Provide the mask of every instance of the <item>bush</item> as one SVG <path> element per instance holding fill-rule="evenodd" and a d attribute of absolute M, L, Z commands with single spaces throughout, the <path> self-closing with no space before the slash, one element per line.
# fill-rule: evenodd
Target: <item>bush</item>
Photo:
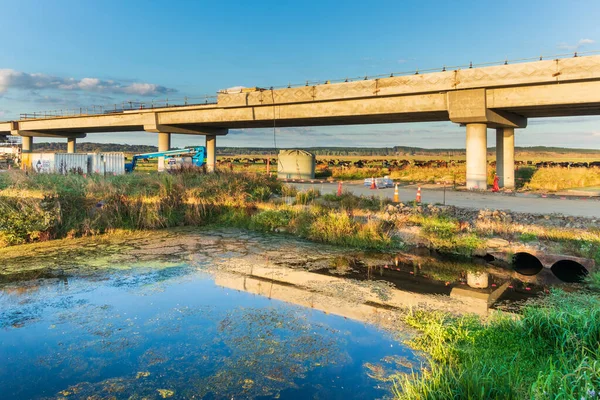
<path fill-rule="evenodd" d="M 53 231 L 59 223 L 60 215 L 54 198 L 47 197 L 42 200 L 22 198 L 18 199 L 0 198 L 0 231 L 3 241 L 9 245 L 20 244 L 33 241 L 47 239 L 53 235 Z"/>
<path fill-rule="evenodd" d="M 273 231 L 277 228 L 286 227 L 290 224 L 293 214 L 290 210 L 280 209 L 282 210 L 265 210 L 253 215 L 251 218 L 250 227 L 251 229 L 263 231 Z"/>
<path fill-rule="evenodd" d="M 518 167 L 515 173 L 515 185 L 517 189 L 523 188 L 525 186 L 530 182 L 534 174 L 536 169 L 533 167 Z"/>

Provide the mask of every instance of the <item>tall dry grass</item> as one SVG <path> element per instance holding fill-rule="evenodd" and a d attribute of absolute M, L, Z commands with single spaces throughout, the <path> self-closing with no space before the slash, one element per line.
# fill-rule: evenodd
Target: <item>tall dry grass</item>
<path fill-rule="evenodd" d="M 202 174 L 189 171 L 184 173 L 159 175 L 135 174 L 111 177 L 68 175 L 25 174 L 20 172 L 15 172 L 2 177 L 0 196 L 0 242 L 7 245 L 54 238 L 101 233 L 116 229 L 157 229 L 188 224 L 199 225 L 214 222 L 222 214 L 233 208 L 243 210 L 254 207 L 255 203 L 264 201 L 274 194 L 281 194 L 282 185 L 274 179 L 254 174 Z"/>
<path fill-rule="evenodd" d="M 390 178 L 404 182 L 439 183 L 453 184 L 457 186 L 463 185 L 467 182 L 465 181 L 466 171 L 466 166 L 463 164 L 445 168 L 441 167 L 421 167 L 409 166 L 401 170 L 395 170 L 390 173 Z"/>
<path fill-rule="evenodd" d="M 362 180 L 367 178 L 378 177 L 382 177 L 389 174 L 389 170 L 386 168 L 365 168 L 349 167 L 341 168 L 335 167 L 337 168 L 331 168 L 331 173 L 333 178 L 337 180 L 347 181 L 350 180 Z"/>
<path fill-rule="evenodd" d="M 536 170 L 531 179 L 525 186 L 526 189 L 533 190 L 556 191 L 573 188 L 596 187 L 600 186 L 600 168 L 573 168 L 549 167 L 547 168 L 540 168 Z"/>

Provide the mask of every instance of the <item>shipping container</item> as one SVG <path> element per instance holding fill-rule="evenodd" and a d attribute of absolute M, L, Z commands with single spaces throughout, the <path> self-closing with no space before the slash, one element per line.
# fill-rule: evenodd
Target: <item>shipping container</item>
<path fill-rule="evenodd" d="M 125 159 L 124 153 L 114 152 L 116 153 L 88 153 L 89 160 L 88 163 L 88 170 L 90 174 L 121 175 L 125 173 L 125 167 L 124 169 Z"/>
<path fill-rule="evenodd" d="M 23 156 L 23 165 L 27 168 L 39 173 L 56 173 L 60 174 L 77 173 L 82 174 L 88 172 L 88 154 L 68 153 L 25 153 Z"/>

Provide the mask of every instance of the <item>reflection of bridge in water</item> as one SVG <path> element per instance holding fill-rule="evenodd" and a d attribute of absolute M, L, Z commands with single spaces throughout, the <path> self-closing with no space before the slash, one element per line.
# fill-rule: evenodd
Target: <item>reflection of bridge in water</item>
<path fill-rule="evenodd" d="M 310 271 L 282 266 L 262 266 L 254 265 L 248 273 L 240 272 L 218 272 L 215 276 L 215 283 L 226 288 L 244 291 L 360 321 L 385 324 L 391 317 L 390 311 L 410 307 L 423 307 L 448 311 L 454 313 L 473 313 L 486 316 L 500 298 L 510 301 L 527 299 L 542 289 L 533 285 L 524 285 L 529 290 L 516 292 L 512 288 L 514 283 L 510 272 L 503 273 L 496 270 L 491 273 L 484 267 L 460 272 L 464 278 L 457 282 L 445 282 L 431 277 L 424 272 L 419 273 L 420 266 L 415 266 L 413 271 L 401 265 L 374 267 L 352 267 L 350 271 L 337 272 L 334 268 Z M 361 284 L 360 281 L 369 281 L 375 285 Z"/>

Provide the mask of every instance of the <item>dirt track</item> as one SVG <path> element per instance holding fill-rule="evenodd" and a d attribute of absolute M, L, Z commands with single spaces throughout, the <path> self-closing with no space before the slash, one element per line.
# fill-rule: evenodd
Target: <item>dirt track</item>
<path fill-rule="evenodd" d="M 559 213 L 566 215 L 593 218 L 600 218 L 600 201 L 593 198 L 588 199 L 574 198 L 542 198 L 538 195 L 530 194 L 504 195 L 506 194 L 488 192 L 484 193 L 456 191 L 447 188 L 445 195 L 445 204 L 468 208 L 507 210 L 519 212 L 544 214 Z M 353 194 L 369 196 L 374 195 L 382 197 L 393 198 L 394 188 L 372 190 L 359 184 L 343 184 L 343 190 L 352 192 Z M 422 188 L 422 201 L 427 204 L 444 203 L 444 192 L 442 188 Z M 320 190 L 322 194 L 333 193 L 337 192 L 337 183 L 324 183 L 306 184 L 297 183 L 293 184 L 300 189 L 314 188 Z M 415 200 L 416 192 L 416 186 L 404 186 L 399 189 L 400 201 L 407 202 Z"/>

